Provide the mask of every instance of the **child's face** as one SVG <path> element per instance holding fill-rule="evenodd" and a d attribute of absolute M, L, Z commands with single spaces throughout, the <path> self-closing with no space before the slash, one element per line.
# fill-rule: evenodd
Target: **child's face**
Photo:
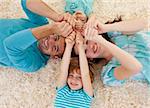
<path fill-rule="evenodd" d="M 82 88 L 82 81 L 81 76 L 80 69 L 74 69 L 72 73 L 71 71 L 68 76 L 67 82 L 69 86 L 72 90 L 78 90 Z"/>
<path fill-rule="evenodd" d="M 76 30 L 80 31 L 81 33 L 84 27 L 85 22 L 86 24 L 87 19 L 86 15 L 82 12 L 80 11 L 76 11 L 73 16 L 75 17 L 76 21 L 77 21 L 75 26 Z"/>

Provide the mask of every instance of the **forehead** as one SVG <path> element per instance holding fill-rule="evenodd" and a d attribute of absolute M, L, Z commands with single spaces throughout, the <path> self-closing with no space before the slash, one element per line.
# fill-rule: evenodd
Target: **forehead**
<path fill-rule="evenodd" d="M 80 69 L 78 68 L 74 68 L 73 70 L 68 73 L 71 74 L 76 74 L 81 75 Z"/>

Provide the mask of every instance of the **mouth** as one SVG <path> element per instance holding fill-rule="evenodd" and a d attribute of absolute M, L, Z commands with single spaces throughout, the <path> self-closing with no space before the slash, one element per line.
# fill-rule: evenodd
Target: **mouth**
<path fill-rule="evenodd" d="M 71 86 L 77 86 L 79 84 L 71 83 L 70 82 Z"/>
<path fill-rule="evenodd" d="M 48 43 L 49 37 L 46 38 L 46 39 L 42 41 L 42 45 L 41 45 L 44 49 L 48 49 Z"/>

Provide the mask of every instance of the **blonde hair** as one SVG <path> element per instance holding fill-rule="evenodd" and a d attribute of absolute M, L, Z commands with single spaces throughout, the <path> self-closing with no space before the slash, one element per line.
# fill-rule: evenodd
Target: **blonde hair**
<path fill-rule="evenodd" d="M 77 57 L 72 57 L 70 61 L 69 69 L 68 74 L 73 72 L 74 69 L 80 69 L 79 60 L 79 58 Z M 93 83 L 94 79 L 94 71 L 93 64 L 90 62 L 88 62 L 89 70 L 89 74 L 91 79 L 91 83 Z"/>

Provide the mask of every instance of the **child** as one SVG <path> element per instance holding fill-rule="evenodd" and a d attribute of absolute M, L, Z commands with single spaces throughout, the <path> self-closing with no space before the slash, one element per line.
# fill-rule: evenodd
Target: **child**
<path fill-rule="evenodd" d="M 92 8 L 93 0 L 65 0 L 66 2 L 65 11 L 70 13 L 71 14 L 72 14 L 75 19 L 75 24 L 73 23 L 70 23 L 74 25 L 72 26 L 76 25 L 75 26 L 75 29 L 82 33 L 84 28 L 84 25 L 87 21 L 88 17 L 91 13 L 92 12 Z M 70 22 L 74 22 L 72 21 L 67 21 Z M 67 19 L 70 20 L 72 19 Z"/>
<path fill-rule="evenodd" d="M 83 43 L 83 39 L 80 33 L 78 32 L 76 35 L 76 42 L 78 46 L 79 52 L 79 64 L 77 58 L 75 59 L 76 58 L 71 59 L 71 63 L 70 60 L 71 54 L 74 43 L 75 36 L 75 32 L 73 32 L 70 36 L 66 38 L 66 48 L 62 59 L 60 76 L 59 77 L 57 87 L 57 95 L 55 101 L 55 108 L 90 108 L 90 105 L 93 98 L 93 90 L 92 85 L 93 79 L 93 75 L 89 68 L 87 60 Z M 80 63 L 80 67 L 79 65 Z"/>

